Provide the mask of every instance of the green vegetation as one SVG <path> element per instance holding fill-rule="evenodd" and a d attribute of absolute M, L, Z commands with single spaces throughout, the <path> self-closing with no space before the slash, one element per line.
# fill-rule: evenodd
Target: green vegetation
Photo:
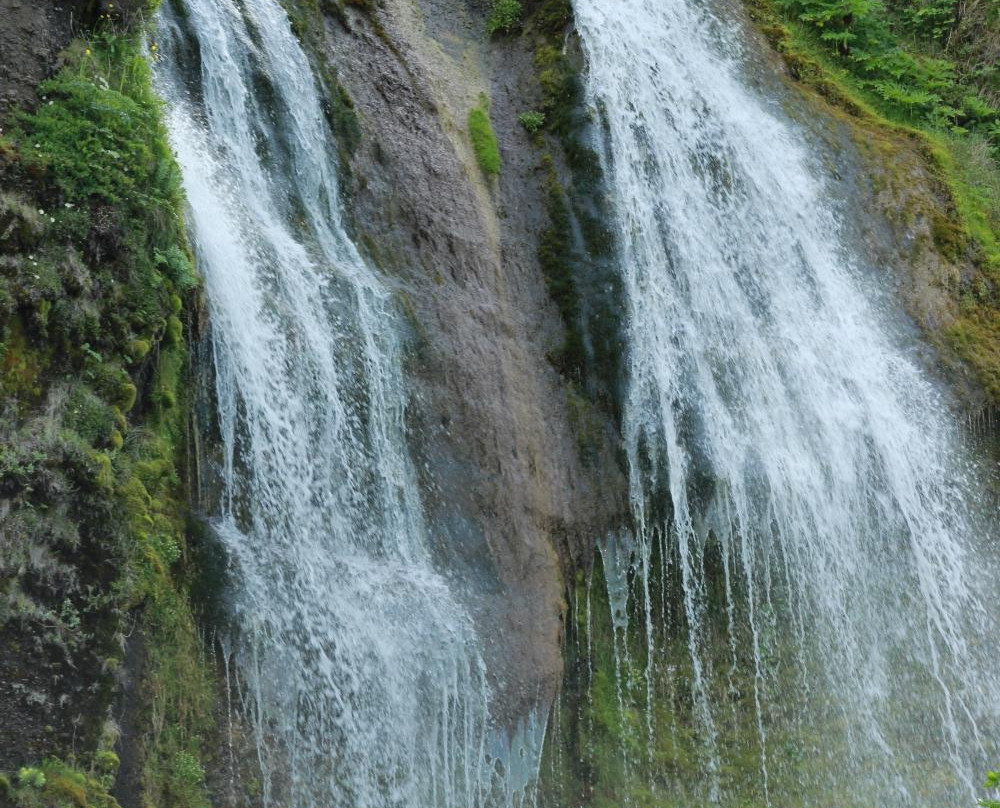
<path fill-rule="evenodd" d="M 496 138 L 490 121 L 488 109 L 488 101 L 485 96 L 481 96 L 480 105 L 469 111 L 468 118 L 468 131 L 471 143 L 479 166 L 483 173 L 489 177 L 494 176 L 500 172 L 500 154 Z"/>
<path fill-rule="evenodd" d="M 985 787 L 992 791 L 1000 791 L 1000 768 L 999 770 L 988 772 Z M 988 799 L 982 799 L 979 804 L 983 808 L 1000 808 L 1000 800 Z"/>
<path fill-rule="evenodd" d="M 537 111 L 528 111 L 519 115 L 518 122 L 528 133 L 533 134 L 537 132 L 544 126 L 545 120 L 545 113 Z"/>
<path fill-rule="evenodd" d="M 693 702 L 691 662 L 686 645 L 683 605 L 674 597 L 662 597 L 660 580 L 652 582 L 656 626 L 655 657 L 649 663 L 641 603 L 641 584 L 633 572 L 627 581 L 631 594 L 626 614 L 612 611 L 602 556 L 597 553 L 590 572 L 579 571 L 570 594 L 565 636 L 565 675 L 557 717 L 550 720 L 541 769 L 542 804 L 585 805 L 595 808 L 618 808 L 623 804 L 655 808 L 676 808 L 707 803 L 710 751 L 700 735 Z M 759 752 L 751 688 L 746 680 L 721 680 L 712 694 L 721 708 L 717 742 L 723 762 L 720 781 L 725 803 L 757 808 L 767 804 L 759 784 Z M 711 638 L 724 670 L 729 668 L 727 640 L 721 635 Z"/>
<path fill-rule="evenodd" d="M 777 0 L 779 7 L 787 16 L 813 33 L 816 39 L 839 57 L 842 65 L 864 89 L 880 100 L 888 110 L 911 122 L 949 127 L 965 132 L 977 132 L 989 139 L 995 148 L 1000 148 L 1000 113 L 989 99 L 1000 87 L 995 77 L 980 84 L 976 75 L 969 75 L 952 56 L 951 42 L 959 15 L 963 12 L 958 3 L 948 0 L 884 3 L 877 0 Z"/>
<path fill-rule="evenodd" d="M 119 808 L 118 802 L 108 793 L 114 779 L 115 769 L 105 770 L 94 769 L 85 771 L 56 759 L 48 759 L 38 767 L 25 767 L 18 772 L 17 787 L 7 788 L 9 797 L 16 808 Z"/>
<path fill-rule="evenodd" d="M 520 28 L 523 11 L 521 2 L 517 0 L 493 0 L 487 23 L 487 34 L 491 36 L 511 34 Z"/>
<path fill-rule="evenodd" d="M 18 118 L 13 131 L 0 142 L 0 183 L 19 191 L 0 196 L 0 388 L 6 409 L 0 423 L 0 493 L 11 506 L 6 528 L 10 551 L 0 567 L 0 625 L 60 649 L 70 663 L 99 684 L 93 703 L 73 707 L 91 719 L 73 731 L 73 746 L 52 735 L 52 755 L 75 751 L 92 764 L 87 772 L 53 759 L 26 770 L 12 790 L 17 806 L 116 806 L 106 793 L 118 764 L 103 726 L 110 672 L 120 666 L 127 615 L 136 615 L 148 649 L 140 695 L 145 706 L 140 756 L 147 803 L 192 808 L 207 805 L 200 765 L 203 740 L 211 731 L 214 693 L 188 597 L 193 570 L 188 545 L 186 494 L 181 473 L 187 441 L 188 396 L 186 332 L 195 316 L 197 281 L 184 231 L 180 177 L 169 147 L 137 32 L 106 15 L 89 39 L 75 41 L 64 55 L 64 67 L 40 88 L 41 105 Z"/>
<path fill-rule="evenodd" d="M 746 0 L 749 11 L 796 78 L 848 115 L 858 131 L 857 141 L 887 170 L 906 161 L 906 154 L 917 154 L 931 182 L 922 199 L 914 194 L 912 177 L 887 178 L 890 190 L 908 198 L 904 219 L 929 221 L 930 245 L 945 259 L 974 269 L 956 271 L 945 289 L 956 306 L 957 316 L 933 336 L 972 369 L 994 408 L 1000 404 L 1000 139 L 1000 6 L 987 3 L 967 4 L 944 0 L 907 3 L 897 0 Z"/>
<path fill-rule="evenodd" d="M 755 650 L 745 583 L 727 574 L 722 545 L 710 538 L 704 555 L 705 586 L 696 639 L 702 691 L 712 710 L 712 744 L 702 716 L 690 647 L 690 623 L 678 548 L 660 540 L 652 543 L 645 566 L 651 576 L 643 581 L 641 553 L 597 551 L 587 569 L 578 570 L 569 584 L 563 636 L 564 672 L 560 692 L 548 723 L 541 764 L 539 804 L 596 808 L 682 808 L 712 804 L 759 808 L 771 805 L 857 806 L 857 779 L 878 781 L 880 773 L 854 756 L 848 716 L 828 702 L 828 693 L 812 692 L 811 648 L 793 626 L 787 603 L 758 607 Z M 889 732 L 894 744 L 914 752 L 912 760 L 899 764 L 915 805 L 942 805 L 942 794 L 959 786 L 947 761 L 939 760 L 935 750 L 912 747 L 912 728 L 902 725 Z M 768 793 L 760 773 L 767 754 Z"/>

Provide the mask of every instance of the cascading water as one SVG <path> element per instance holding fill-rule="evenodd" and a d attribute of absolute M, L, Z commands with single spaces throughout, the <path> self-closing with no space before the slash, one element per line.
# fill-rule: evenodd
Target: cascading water
<path fill-rule="evenodd" d="M 984 591 L 990 566 L 979 549 L 984 524 L 969 505 L 975 477 L 935 390 L 899 346 L 908 335 L 879 306 L 869 278 L 844 244 L 843 230 L 802 132 L 747 87 L 737 31 L 691 0 L 576 0 L 576 15 L 588 60 L 590 100 L 606 121 L 606 172 L 611 182 L 628 311 L 629 379 L 624 419 L 636 530 L 601 542 L 613 663 L 604 677 L 589 586 L 573 611 L 587 650 L 588 733 L 592 740 L 612 726 L 625 741 L 607 763 L 616 774 L 609 804 L 907 807 L 963 801 L 997 749 L 999 676 L 990 668 L 989 641 L 1000 628 Z M 213 524 L 231 559 L 233 628 L 227 642 L 256 736 L 264 803 L 303 806 L 473 806 L 509 803 L 529 787 L 544 725 L 528 722 L 517 742 L 499 741 L 489 719 L 489 695 L 472 620 L 434 561 L 405 438 L 401 347 L 391 294 L 361 258 L 341 225 L 335 160 L 314 78 L 277 0 L 172 0 L 161 14 L 158 77 L 191 208 L 190 224 L 209 305 L 223 459 L 221 504 Z M 574 721 L 560 699 L 553 733 Z M 604 686 L 620 718 L 598 708 Z"/>
<path fill-rule="evenodd" d="M 233 625 L 228 649 L 245 692 L 263 776 L 261 802 L 294 806 L 467 806 L 491 804 L 491 790 L 505 791 L 488 762 L 489 694 L 471 620 L 434 564 L 404 433 L 405 388 L 401 373 L 401 347 L 390 293 L 365 264 L 341 225 L 335 156 L 312 72 L 277 0 L 174 0 L 160 13 L 158 83 L 167 101 L 169 133 L 182 169 L 190 208 L 190 227 L 209 307 L 223 457 L 221 507 L 212 521 L 231 561 Z"/>
<path fill-rule="evenodd" d="M 803 131 L 749 85 L 743 31 L 695 0 L 574 0 L 577 22 L 587 58 L 589 99 L 605 126 L 605 166 L 614 205 L 627 306 L 628 376 L 624 424 L 637 536 L 614 539 L 603 547 L 616 653 L 631 596 L 648 642 L 638 641 L 646 686 L 636 684 L 636 658 L 618 660 L 620 682 L 648 712 L 648 729 L 635 727 L 629 758 L 648 745 L 649 783 L 616 799 L 661 805 L 904 806 L 968 804 L 986 766 L 1000 755 L 1000 667 L 990 649 L 1000 625 L 988 575 L 996 567 L 984 549 L 998 514 L 975 496 L 977 481 L 941 397 L 900 345 L 915 337 L 879 303 L 872 279 L 846 244 L 845 228 L 823 182 L 823 170 Z M 671 585 L 676 599 L 674 630 L 656 624 L 651 606 L 658 597 L 667 604 Z M 681 682 L 686 694 L 664 710 L 662 680 Z M 692 738 L 694 764 L 679 763 L 680 737 Z"/>

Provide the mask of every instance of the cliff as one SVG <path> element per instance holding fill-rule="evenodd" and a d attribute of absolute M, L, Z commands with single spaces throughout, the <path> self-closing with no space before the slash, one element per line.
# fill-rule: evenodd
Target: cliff
<path fill-rule="evenodd" d="M 195 806 L 253 801 L 252 787 L 234 794 L 223 773 L 246 768 L 252 784 L 252 743 L 224 704 L 233 691 L 213 653 L 211 600 L 218 582 L 213 541 L 199 519 L 196 491 L 205 449 L 196 412 L 199 374 L 212 372 L 204 347 L 205 315 L 183 221 L 184 199 L 148 71 L 156 52 L 141 45 L 154 9 L 146 3 L 0 1 L 0 413 L 0 773 L 0 805 L 114 805 Z M 409 432 L 429 522 L 438 526 L 435 551 L 461 575 L 477 576 L 475 610 L 500 722 L 510 726 L 563 693 L 547 738 L 543 790 L 550 800 L 585 800 L 599 782 L 611 800 L 636 786 L 615 768 L 620 748 L 643 736 L 635 714 L 615 712 L 618 643 L 640 643 L 611 626 L 599 541 L 633 526 L 620 423 L 623 378 L 622 304 L 600 164 L 601 123 L 582 95 L 583 59 L 568 2 L 536 0 L 507 20 L 493 7 L 470 0 L 287 0 L 290 16 L 326 94 L 328 120 L 340 148 L 344 201 L 354 240 L 391 286 L 408 321 Z M 872 265 L 888 267 L 891 287 L 921 331 L 912 331 L 924 364 L 955 391 L 961 417 L 991 441 L 1000 393 L 1000 327 L 998 277 L 995 75 L 970 67 L 955 78 L 958 96 L 976 87 L 983 105 L 952 119 L 950 128 L 888 100 L 844 70 L 836 49 L 802 23 L 800 10 L 754 0 L 744 8 L 746 37 L 759 54 L 763 80 L 811 132 L 850 210 L 846 223 Z M 974 3 L 941 47 L 973 66 L 996 61 L 992 17 Z M 698 753 L 675 740 L 655 752 L 683 775 Z M 583 670 L 601 678 L 596 700 L 584 695 Z M 587 764 L 556 763 L 587 751 Z"/>

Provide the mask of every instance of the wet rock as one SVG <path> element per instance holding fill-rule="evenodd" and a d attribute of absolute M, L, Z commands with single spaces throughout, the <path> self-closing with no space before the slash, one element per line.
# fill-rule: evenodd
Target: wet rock
<path fill-rule="evenodd" d="M 326 54 L 354 101 L 364 135 L 349 168 L 354 183 L 349 191 L 360 243 L 371 245 L 414 319 L 415 347 L 410 367 L 415 393 L 411 408 L 412 433 L 424 475 L 430 524 L 442 527 L 441 550 L 452 569 L 459 558 L 465 593 L 486 645 L 487 669 L 497 673 L 498 711 L 512 719 L 548 702 L 562 674 L 560 639 L 564 603 L 564 573 L 624 511 L 624 482 L 612 457 L 614 427 L 606 431 L 605 463 L 585 464 L 570 416 L 570 387 L 545 358 L 563 340 L 560 314 L 548 296 L 536 255 L 538 234 L 546 222 L 539 158 L 516 121 L 534 84 L 529 43 L 488 43 L 483 10 L 457 0 L 434 0 L 416 7 L 393 0 L 374 10 L 375 19 L 352 12 L 349 26 L 328 25 Z M 490 115 L 499 140 L 502 162 L 499 179 L 490 181 L 481 174 L 464 129 L 468 111 L 479 104 L 482 92 L 490 98 Z"/>

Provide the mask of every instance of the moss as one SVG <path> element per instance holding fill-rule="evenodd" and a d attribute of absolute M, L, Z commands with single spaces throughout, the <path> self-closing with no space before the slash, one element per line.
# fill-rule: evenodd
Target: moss
<path fill-rule="evenodd" d="M 123 412 L 127 413 L 134 407 L 137 399 L 138 391 L 136 386 L 128 375 L 118 367 L 106 366 L 101 381 L 101 390 L 112 405 L 117 407 Z"/>
<path fill-rule="evenodd" d="M 532 10 L 530 25 L 532 31 L 540 35 L 543 40 L 553 44 L 564 34 L 567 27 L 572 22 L 573 14 L 571 3 L 567 0 L 543 0 Z"/>
<path fill-rule="evenodd" d="M 341 83 L 336 70 L 324 56 L 325 38 L 325 15 L 334 18 L 347 30 L 351 30 L 348 20 L 340 3 L 335 0 L 282 0 L 294 32 L 303 45 L 312 65 L 314 73 L 319 79 L 322 107 L 327 123 L 341 150 L 341 171 L 349 171 L 349 160 L 361 142 L 362 132 L 356 108 L 352 98 Z M 374 0 L 347 0 L 347 4 L 371 14 L 374 10 Z M 376 32 L 385 42 L 389 39 L 373 15 L 371 23 Z"/>
<path fill-rule="evenodd" d="M 12 316 L 6 322 L 3 331 L 5 338 L 0 344 L 0 393 L 6 398 L 29 404 L 39 398 L 42 392 L 43 375 L 50 361 L 48 351 L 43 347 L 30 344 L 20 316 Z"/>
<path fill-rule="evenodd" d="M 545 0 L 533 6 L 525 23 L 525 35 L 534 47 L 533 64 L 539 95 L 538 107 L 529 123 L 542 122 L 533 135 L 532 143 L 547 150 L 540 155 L 548 224 L 539 235 L 539 259 L 549 290 L 561 313 L 566 331 L 565 343 L 549 357 L 562 374 L 579 381 L 581 393 L 616 415 L 620 385 L 622 348 L 620 314 L 622 310 L 620 276 L 610 260 L 615 252 L 615 237 L 606 223 L 611 221 L 599 155 L 587 144 L 592 123 L 583 104 L 583 88 L 580 72 L 583 62 L 570 31 L 573 7 L 565 0 Z M 561 153 L 563 169 L 558 171 L 552 155 Z"/>
<path fill-rule="evenodd" d="M 479 166 L 483 173 L 489 177 L 495 176 L 500 171 L 500 156 L 498 144 L 489 118 L 488 103 L 484 96 L 478 106 L 469 111 L 467 123 L 469 137 Z"/>
<path fill-rule="evenodd" d="M 331 68 L 325 72 L 324 79 L 325 90 L 323 102 L 324 112 L 331 130 L 348 155 L 353 155 L 361 141 L 361 130 L 356 109 L 353 100 L 338 79 L 335 71 Z"/>
<path fill-rule="evenodd" d="M 995 407 L 1000 400 L 1000 320 L 995 305 L 967 301 L 962 304 L 960 315 L 952 325 L 945 330 L 944 336 L 948 344 L 975 369 L 977 378 L 989 396 Z"/>
<path fill-rule="evenodd" d="M 111 776 L 103 772 L 89 772 L 55 758 L 46 760 L 38 766 L 22 768 L 18 787 L 8 789 L 14 808 L 121 808 L 109 792 L 112 782 Z"/>
<path fill-rule="evenodd" d="M 580 456 L 586 463 L 595 464 L 599 462 L 599 453 L 603 444 L 603 432 L 605 425 L 605 421 L 590 400 L 572 384 L 567 386 L 566 390 L 569 421 L 578 444 Z"/>
<path fill-rule="evenodd" d="M 63 803 L 68 802 L 80 808 L 87 808 L 88 802 L 85 784 L 73 777 L 64 774 L 51 777 L 47 783 L 45 791 L 56 803 Z"/>
<path fill-rule="evenodd" d="M 180 319 L 175 315 L 168 317 L 165 335 L 165 339 L 168 345 L 177 345 L 181 343 L 183 339 L 183 325 Z"/>
<path fill-rule="evenodd" d="M 151 347 L 151 343 L 149 339 L 142 338 L 138 338 L 133 340 L 129 343 L 127 352 L 129 357 L 135 362 L 140 361 L 148 355 Z"/>

